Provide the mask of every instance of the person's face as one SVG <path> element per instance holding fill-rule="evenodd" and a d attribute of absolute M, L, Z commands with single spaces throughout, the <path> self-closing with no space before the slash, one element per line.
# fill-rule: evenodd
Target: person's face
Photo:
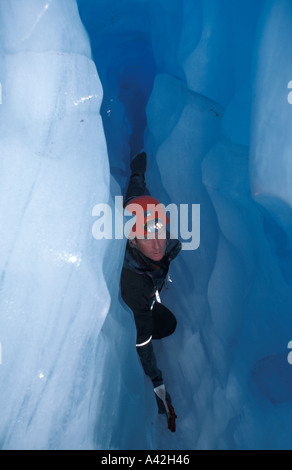
<path fill-rule="evenodd" d="M 153 261 L 161 261 L 165 254 L 166 246 L 166 233 L 165 229 L 159 232 L 159 238 L 158 233 L 147 235 L 147 238 L 135 238 L 132 242 L 145 256 Z"/>

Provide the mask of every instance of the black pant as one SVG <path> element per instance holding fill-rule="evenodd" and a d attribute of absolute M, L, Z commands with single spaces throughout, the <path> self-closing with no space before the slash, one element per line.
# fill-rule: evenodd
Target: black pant
<path fill-rule="evenodd" d="M 176 318 L 170 310 L 160 303 L 155 302 L 154 306 L 152 310 L 153 324 L 153 328 L 152 339 L 160 339 L 164 338 L 173 334 L 176 328 L 177 324 Z"/>

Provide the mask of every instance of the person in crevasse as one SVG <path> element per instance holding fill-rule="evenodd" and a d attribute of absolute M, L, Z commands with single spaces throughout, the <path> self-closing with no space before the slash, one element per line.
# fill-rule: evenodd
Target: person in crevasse
<path fill-rule="evenodd" d="M 166 391 L 162 373 L 158 367 L 153 347 L 152 340 L 162 339 L 174 333 L 177 325 L 176 319 L 172 312 L 161 303 L 160 293 L 167 280 L 170 262 L 178 255 L 182 247 L 179 240 L 171 238 L 166 228 L 169 221 L 164 209 L 160 204 L 158 200 L 146 194 L 145 174 L 147 163 L 146 152 L 141 152 L 133 159 L 131 165 L 131 174 L 124 205 L 125 209 L 136 215 L 136 222 L 128 238 L 121 276 L 121 294 L 124 301 L 133 312 L 137 331 L 137 342 L 136 347 L 145 373 L 152 381 L 159 412 L 167 415 L 169 429 L 174 433 L 176 416 L 172 405 L 170 396 Z"/>

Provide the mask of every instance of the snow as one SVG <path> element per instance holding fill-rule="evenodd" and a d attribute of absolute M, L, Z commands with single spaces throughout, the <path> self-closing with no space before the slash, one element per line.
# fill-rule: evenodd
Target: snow
<path fill-rule="evenodd" d="M 290 0 L 183 0 L 94 0 L 6 0 L 0 4 L 0 122 L 1 187 L 0 208 L 1 245 L 0 294 L 0 448 L 5 449 L 179 449 L 290 449 L 292 305 L 291 196 L 292 109 L 291 104 L 292 74 L 291 49 L 292 9 Z M 142 371 L 135 348 L 134 318 L 119 296 L 119 280 L 126 240 L 96 240 L 92 232 L 96 204 L 109 204 L 114 212 L 115 196 L 124 195 L 129 175 L 130 155 L 144 147 L 148 155 L 147 185 L 152 195 L 166 204 L 200 204 L 201 221 L 200 248 L 182 252 L 171 266 L 172 286 L 162 294 L 162 300 L 175 314 L 179 323 L 175 335 L 153 344 L 178 416 L 176 434 L 168 432 L 164 416 L 158 416 L 151 382 Z"/>

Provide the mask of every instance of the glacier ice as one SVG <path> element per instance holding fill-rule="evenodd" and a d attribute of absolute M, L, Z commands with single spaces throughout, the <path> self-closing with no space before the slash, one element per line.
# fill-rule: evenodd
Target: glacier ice
<path fill-rule="evenodd" d="M 292 8 L 290 0 L 123 0 L 6 0 L 0 4 L 0 103 L 1 192 L 0 205 L 1 239 L 0 304 L 0 448 L 11 449 L 290 449 L 291 373 L 287 346 L 292 340 L 291 202 L 290 157 L 292 150 L 292 67 L 291 52 Z M 132 316 L 119 297 L 119 280 L 126 240 L 95 240 L 92 235 L 93 209 L 97 203 L 109 203 L 113 209 L 115 195 L 124 194 L 129 174 L 129 156 L 144 147 L 148 154 L 147 184 L 151 193 L 166 204 L 201 204 L 201 244 L 198 250 L 182 252 L 171 268 L 172 286 L 162 297 L 178 318 L 177 332 L 154 346 L 178 415 L 177 434 L 171 435 L 157 416 L 151 384 L 144 376 L 135 351 L 135 330 Z"/>

